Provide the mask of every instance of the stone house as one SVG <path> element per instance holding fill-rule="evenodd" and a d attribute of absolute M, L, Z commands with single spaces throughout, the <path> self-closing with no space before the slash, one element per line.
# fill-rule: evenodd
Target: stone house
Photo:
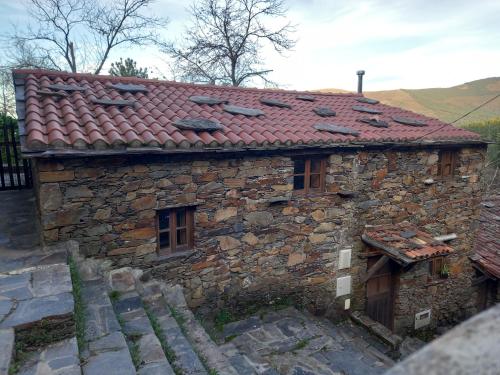
<path fill-rule="evenodd" d="M 473 313 L 475 306 L 471 281 L 474 275 L 469 259 L 481 193 L 479 177 L 484 161 L 486 145 L 476 134 L 355 94 L 333 94 L 225 87 L 33 70 L 14 71 L 18 115 L 24 155 L 32 159 L 42 239 L 47 244 L 74 238 L 88 257 L 108 258 L 114 265 L 146 268 L 154 276 L 183 284 L 191 306 L 231 304 L 235 306 L 292 296 L 319 312 L 335 314 L 350 310 L 366 311 L 369 316 L 398 332 L 455 321 Z M 447 244 L 433 237 L 453 234 Z"/>
<path fill-rule="evenodd" d="M 480 224 L 474 245 L 474 250 L 470 258 L 477 277 L 473 280 L 472 284 L 477 288 L 477 304 L 479 310 L 483 310 L 492 306 L 500 302 L 500 289 L 499 285 L 500 273 L 500 194 L 497 188 L 487 196 L 482 204 Z"/>

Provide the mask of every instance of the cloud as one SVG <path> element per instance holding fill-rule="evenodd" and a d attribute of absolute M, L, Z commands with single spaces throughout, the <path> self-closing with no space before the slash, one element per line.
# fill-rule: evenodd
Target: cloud
<path fill-rule="evenodd" d="M 338 88 L 355 90 L 357 81 L 356 70 L 366 69 L 365 88 L 369 90 L 449 86 L 476 79 L 499 75 L 500 57 L 500 25 L 497 18 L 500 11 L 500 0 L 482 0 L 478 2 L 467 0 L 289 0 L 289 17 L 291 22 L 297 25 L 298 42 L 294 50 L 281 57 L 268 47 L 263 48 L 266 65 L 273 69 L 272 77 L 284 87 L 296 89 Z M 183 31 L 189 22 L 188 1 L 158 0 L 151 9 L 154 14 L 170 18 L 170 24 L 161 34 L 172 40 L 181 38 Z M 150 48 L 129 48 L 114 51 L 110 62 L 120 57 L 131 57 L 137 60 L 139 65 L 157 68 L 168 76 L 168 58 L 156 49 Z M 0 28 L 0 32 L 5 33 L 9 21 L 26 22 L 20 3 L 0 0 Z"/>
<path fill-rule="evenodd" d="M 312 3 L 296 0 L 291 3 L 291 16 L 299 22 L 299 40 L 295 53 L 286 59 L 270 55 L 270 66 L 280 67 L 273 74 L 274 79 L 299 89 L 312 89 L 322 87 L 334 87 L 354 90 L 356 85 L 356 70 L 363 69 L 367 71 L 365 88 L 374 90 L 404 87 L 411 88 L 454 85 L 465 81 L 497 75 L 500 59 L 498 44 L 500 29 L 497 22 L 492 21 L 500 9 L 500 2 L 486 1 L 479 7 L 468 1 L 348 1 L 329 2 L 316 0 Z"/>

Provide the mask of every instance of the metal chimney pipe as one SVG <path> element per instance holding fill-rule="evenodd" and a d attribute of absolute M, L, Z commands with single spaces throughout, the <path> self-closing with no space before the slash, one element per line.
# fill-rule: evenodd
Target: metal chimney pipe
<path fill-rule="evenodd" d="M 359 70 L 358 72 L 357 70 L 358 80 L 358 89 L 357 91 L 360 95 L 363 91 L 363 76 L 365 73 L 365 71 L 363 70 Z"/>

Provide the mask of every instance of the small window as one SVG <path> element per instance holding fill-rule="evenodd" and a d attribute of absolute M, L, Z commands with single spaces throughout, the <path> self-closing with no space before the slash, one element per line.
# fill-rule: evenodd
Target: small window
<path fill-rule="evenodd" d="M 438 171 L 438 175 L 442 177 L 453 177 L 456 164 L 456 153 L 452 151 L 441 151 L 439 154 Z"/>
<path fill-rule="evenodd" d="M 194 245 L 194 207 L 181 207 L 179 208 L 175 208 L 160 210 L 157 213 L 157 239 L 159 252 L 162 254 L 167 254 L 192 249 Z"/>
<path fill-rule="evenodd" d="M 445 264 L 444 259 L 443 257 L 438 257 L 431 259 L 429 262 L 429 272 L 431 276 L 435 277 L 439 277 L 444 269 Z"/>
<path fill-rule="evenodd" d="M 313 191 L 318 191 L 316 192 L 324 191 L 325 181 L 326 162 L 325 159 L 318 159 L 296 159 L 294 162 L 294 174 L 293 176 L 294 180 L 293 184 L 296 191 L 302 191 L 306 193 Z"/>

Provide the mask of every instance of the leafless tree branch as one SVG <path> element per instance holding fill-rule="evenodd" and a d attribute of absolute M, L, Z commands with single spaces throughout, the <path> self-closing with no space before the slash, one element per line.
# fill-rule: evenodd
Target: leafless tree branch
<path fill-rule="evenodd" d="M 240 86 L 255 78 L 261 78 L 267 85 L 272 82 L 266 77 L 272 70 L 264 68 L 260 52 L 265 44 L 271 45 L 277 53 L 282 54 L 295 46 L 295 40 L 291 37 L 296 28 L 288 22 L 276 28 L 270 26 L 286 16 L 286 8 L 283 0 L 199 0 L 191 6 L 192 24 L 186 31 L 184 38 L 179 46 L 172 44 L 164 48 L 174 60 L 176 66 L 176 70 L 182 72 L 181 79 L 194 82 L 213 83 Z"/>
<path fill-rule="evenodd" d="M 11 73 L 9 67 L 0 66 L 0 116 L 8 116 L 15 117 L 15 103 L 14 90 Z"/>
<path fill-rule="evenodd" d="M 40 65 L 50 66 L 55 69 L 66 69 L 73 72 L 82 71 L 89 71 L 99 74 L 107 60 L 112 49 L 119 46 L 132 45 L 143 45 L 159 43 L 160 38 L 156 31 L 167 24 L 167 20 L 143 13 L 155 0 L 29 0 L 29 13 L 37 27 L 29 26 L 22 30 L 16 30 L 10 38 L 14 52 L 13 65 L 28 67 Z"/>

